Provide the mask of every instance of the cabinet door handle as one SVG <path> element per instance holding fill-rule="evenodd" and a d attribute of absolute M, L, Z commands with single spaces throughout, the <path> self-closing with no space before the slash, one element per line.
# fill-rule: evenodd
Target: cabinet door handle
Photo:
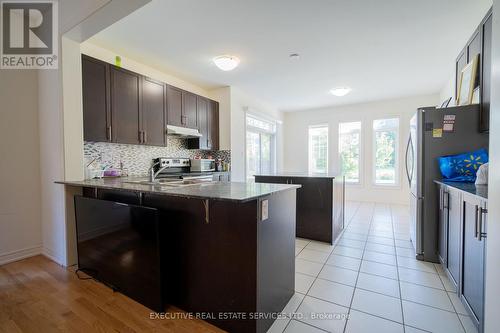
<path fill-rule="evenodd" d="M 488 210 L 481 207 L 479 209 L 479 217 L 478 236 L 478 241 L 482 241 L 482 237 L 483 238 L 486 236 L 484 232 L 483 234 L 483 214 L 486 214 Z"/>
<path fill-rule="evenodd" d="M 443 188 L 440 188 L 439 198 L 439 202 L 440 210 L 444 210 L 444 192 Z"/>
<path fill-rule="evenodd" d="M 145 131 L 143 131 L 143 143 L 147 143 L 147 132 Z"/>
<path fill-rule="evenodd" d="M 479 239 L 478 234 L 478 227 L 480 211 L 479 207 L 476 204 L 475 209 L 476 209 L 475 216 L 474 236 L 475 238 Z"/>
<path fill-rule="evenodd" d="M 444 193 L 445 195 L 443 197 L 443 209 L 449 209 L 449 207 L 450 193 L 446 191 Z"/>
<path fill-rule="evenodd" d="M 138 137 L 139 143 L 143 143 L 143 139 L 141 138 L 143 138 L 142 131 L 139 131 L 138 133 Z"/>
<path fill-rule="evenodd" d="M 107 138 L 110 142 L 112 139 L 112 130 L 111 126 L 107 126 L 107 130 L 106 128 L 107 131 L 106 136 L 107 134 Z"/>

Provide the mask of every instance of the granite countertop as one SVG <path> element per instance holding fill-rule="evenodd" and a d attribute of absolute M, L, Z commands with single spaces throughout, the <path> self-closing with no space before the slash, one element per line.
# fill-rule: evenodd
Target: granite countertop
<path fill-rule="evenodd" d="M 282 172 L 278 173 L 257 174 L 254 176 L 273 177 L 291 177 L 312 178 L 334 178 L 339 177 L 339 175 L 329 174 L 331 173 L 325 174 L 318 174 L 303 172 L 305 173 L 295 172 Z"/>
<path fill-rule="evenodd" d="M 300 185 L 275 184 L 232 182 L 218 182 L 199 184 L 183 187 L 170 187 L 162 185 L 148 185 L 133 183 L 127 183 L 127 181 L 138 180 L 130 178 L 105 178 L 101 179 L 96 179 L 80 181 L 59 181 L 55 183 L 72 186 L 97 188 L 114 190 L 127 191 L 193 198 L 200 199 L 210 199 L 243 202 L 249 201 L 278 192 L 288 190 L 294 190 L 301 187 Z"/>
<path fill-rule="evenodd" d="M 435 180 L 435 183 L 442 184 L 459 190 L 467 193 L 475 195 L 487 200 L 488 198 L 488 185 L 475 185 L 474 183 L 460 182 L 452 182 L 444 180 Z"/>

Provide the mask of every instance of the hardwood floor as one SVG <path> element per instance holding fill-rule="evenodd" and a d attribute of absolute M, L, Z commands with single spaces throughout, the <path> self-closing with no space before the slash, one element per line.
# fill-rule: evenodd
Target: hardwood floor
<path fill-rule="evenodd" d="M 176 318 L 185 313 L 173 307 L 166 309 L 167 319 L 150 319 L 152 311 L 138 303 L 119 293 L 115 293 L 109 288 L 93 280 L 79 280 L 72 268 L 66 269 L 42 256 L 38 256 L 0 266 L 0 332 L 34 332 L 38 333 L 55 332 L 80 332 L 84 333 L 95 332 L 203 332 L 210 333 L 223 331 L 201 320 L 180 318 Z"/>

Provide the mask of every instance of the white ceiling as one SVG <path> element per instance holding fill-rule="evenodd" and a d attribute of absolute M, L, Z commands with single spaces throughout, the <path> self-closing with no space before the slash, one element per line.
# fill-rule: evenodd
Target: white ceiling
<path fill-rule="evenodd" d="M 347 104 L 438 92 L 452 75 L 455 58 L 491 5 L 492 0 L 227 0 L 155 0 L 96 35 L 90 41 L 115 52 L 172 73 L 208 89 L 227 85 L 236 86 L 284 111 L 321 107 L 331 105 Z M 213 57 L 222 54 L 236 55 L 241 59 L 240 66 L 231 72 L 221 72 L 211 61 Z M 329 90 L 337 86 L 350 86 L 353 90 L 348 96 L 339 98 L 329 94 Z M 290 53 L 300 53 L 299 60 L 289 60 Z"/>

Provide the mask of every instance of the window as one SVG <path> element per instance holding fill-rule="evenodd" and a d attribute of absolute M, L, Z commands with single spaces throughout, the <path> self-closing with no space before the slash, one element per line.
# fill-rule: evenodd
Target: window
<path fill-rule="evenodd" d="M 246 114 L 246 176 L 248 180 L 253 180 L 255 174 L 263 174 L 275 172 L 275 144 L 276 126 L 275 122 L 262 119 L 252 115 Z"/>
<path fill-rule="evenodd" d="M 399 163 L 398 159 L 399 123 L 399 118 L 390 118 L 388 119 L 373 120 L 374 146 L 373 154 L 374 164 L 374 182 L 378 185 L 398 185 L 398 169 Z"/>
<path fill-rule="evenodd" d="M 310 126 L 309 129 L 309 140 L 308 138 L 309 146 L 309 173 L 328 173 L 328 126 Z"/>
<path fill-rule="evenodd" d="M 342 174 L 345 176 L 345 182 L 351 183 L 360 184 L 360 170 L 361 162 L 360 158 L 361 154 L 361 122 L 346 122 L 339 124 L 339 145 L 340 165 Z"/>

